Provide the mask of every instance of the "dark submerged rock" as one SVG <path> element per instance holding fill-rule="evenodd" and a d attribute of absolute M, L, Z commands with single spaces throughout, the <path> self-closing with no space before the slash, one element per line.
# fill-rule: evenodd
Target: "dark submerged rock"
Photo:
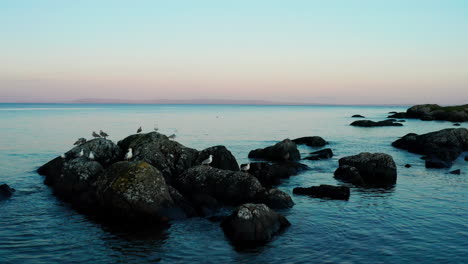
<path fill-rule="evenodd" d="M 468 130 L 465 128 L 451 128 L 420 135 L 412 133 L 408 134 L 392 143 L 392 146 L 407 150 L 410 152 L 429 156 L 426 160 L 426 167 L 435 168 L 445 168 L 450 167 L 453 161 L 464 151 L 468 150 Z"/>
<path fill-rule="evenodd" d="M 321 186 L 314 186 L 306 188 L 301 187 L 297 187 L 293 189 L 293 193 L 296 194 L 300 194 L 309 195 L 313 197 L 322 198 L 338 199 L 343 200 L 348 200 L 350 196 L 350 189 L 349 187 L 341 186 L 323 185 L 319 185 Z"/>
<path fill-rule="evenodd" d="M 286 139 L 280 142 L 279 142 L 272 146 L 267 147 L 263 149 L 258 149 L 250 151 L 248 157 L 250 158 L 263 159 L 273 161 L 295 161 L 300 160 L 300 154 L 295 143 L 289 139 Z"/>
<path fill-rule="evenodd" d="M 341 167 L 346 165 L 357 169 L 358 173 L 349 167 L 339 168 L 335 172 L 335 176 L 336 178 L 351 182 L 355 184 L 362 184 L 362 182 L 366 185 L 392 185 L 396 183 L 397 177 L 397 172 L 396 165 L 393 159 L 390 155 L 382 153 L 369 153 L 365 152 L 352 156 L 344 157 L 339 160 L 339 166 Z"/>
<path fill-rule="evenodd" d="M 390 118 L 407 118 L 406 112 L 392 112 L 394 113 L 390 112 L 393 113 L 387 117 Z"/>
<path fill-rule="evenodd" d="M 202 150 L 199 154 L 197 162 L 199 165 L 204 160 L 208 158 L 210 154 L 213 155 L 213 160 L 210 166 L 220 169 L 228 170 L 237 171 L 239 170 L 239 166 L 235 158 L 229 150 L 224 146 L 215 146 Z"/>
<path fill-rule="evenodd" d="M 171 183 L 174 176 L 182 173 L 188 169 L 198 164 L 198 151 L 194 149 L 186 147 L 179 143 L 170 139 L 165 135 L 155 132 L 143 134 L 134 134 L 118 142 L 118 144 L 126 153 L 128 148 L 133 148 L 133 156 L 132 160 L 137 161 L 144 161 L 155 167 L 162 172 L 167 182 Z"/>
<path fill-rule="evenodd" d="M 405 168 L 410 168 L 412 166 L 409 164 L 405 164 Z"/>
<path fill-rule="evenodd" d="M 373 127 L 392 126 L 403 126 L 403 124 L 398 123 L 393 120 L 387 120 L 375 122 L 370 120 L 359 120 L 355 121 L 350 124 L 351 126 L 368 127 Z"/>
<path fill-rule="evenodd" d="M 352 114 L 352 118 L 366 118 L 364 116 L 357 114 L 353 115 Z"/>
<path fill-rule="evenodd" d="M 451 171 L 448 173 L 453 174 L 460 175 L 461 174 L 461 170 L 459 169 Z"/>
<path fill-rule="evenodd" d="M 332 157 L 333 155 L 333 153 L 331 149 L 330 148 L 326 148 L 315 152 L 312 152 L 310 156 L 306 157 L 305 159 L 311 160 L 315 160 L 328 159 Z"/>
<path fill-rule="evenodd" d="M 5 184 L 1 184 L 0 187 L 0 201 L 8 198 L 12 196 L 15 191 L 15 189 L 11 188 L 9 185 Z"/>
<path fill-rule="evenodd" d="M 460 126 L 460 124 L 458 123 L 454 123 L 453 126 Z"/>
<path fill-rule="evenodd" d="M 255 201 L 258 203 L 262 203 L 273 209 L 279 209 L 290 208 L 294 206 L 294 203 L 291 198 L 288 194 L 280 190 L 276 189 L 265 189 L 256 194 L 257 195 Z"/>
<path fill-rule="evenodd" d="M 281 179 L 290 178 L 288 177 L 293 176 L 303 171 L 310 168 L 306 165 L 295 162 L 283 162 L 270 164 L 265 162 L 256 162 L 250 164 L 250 170 L 247 172 L 257 178 L 263 186 L 272 186 L 280 184 Z"/>
<path fill-rule="evenodd" d="M 221 226 L 226 236 L 236 245 L 250 247 L 265 243 L 271 240 L 275 234 L 276 234 L 286 227 L 290 225 L 289 221 L 283 216 L 275 212 L 263 204 L 243 204 L 234 210 L 234 212 L 223 221 L 222 220 Z"/>
<path fill-rule="evenodd" d="M 329 144 L 321 137 L 317 136 L 311 136 L 307 137 L 303 137 L 299 138 L 293 140 L 294 143 L 301 145 L 306 145 L 312 147 L 321 147 L 327 145 L 325 144 Z"/>

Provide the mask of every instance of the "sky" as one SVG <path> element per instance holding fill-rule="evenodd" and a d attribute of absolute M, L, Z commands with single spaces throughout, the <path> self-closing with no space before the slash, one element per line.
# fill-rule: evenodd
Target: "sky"
<path fill-rule="evenodd" d="M 462 0 L 340 0 L 291 0 L 287 1 L 263 0 L 210 1 L 206 0 L 140 1 L 121 1 L 1 0 L 0 5 L 0 102 L 65 102 L 86 98 L 133 100 L 164 99 L 222 99 L 331 104 L 399 104 L 428 103 L 451 104 L 468 103 L 468 1 Z"/>

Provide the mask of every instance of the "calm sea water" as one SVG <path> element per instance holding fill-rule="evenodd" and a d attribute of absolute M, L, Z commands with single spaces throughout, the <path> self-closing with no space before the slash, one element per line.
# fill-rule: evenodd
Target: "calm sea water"
<path fill-rule="evenodd" d="M 156 263 L 315 263 L 468 263 L 468 163 L 459 158 L 451 169 L 461 168 L 462 175 L 447 174 L 449 170 L 426 169 L 420 156 L 390 147 L 391 142 L 409 132 L 424 133 L 454 126 L 449 122 L 425 122 L 417 120 L 408 120 L 403 127 L 359 128 L 349 126 L 351 114 L 361 114 L 373 120 L 383 120 L 389 111 L 404 111 L 403 107 L 276 106 L 126 105 L 62 105 L 0 104 L 0 183 L 7 183 L 18 190 L 13 197 L 0 203 L 0 263 Z M 332 159 L 323 161 L 303 161 L 313 169 L 285 181 L 278 188 L 291 194 L 296 205 L 290 209 L 281 211 L 293 225 L 266 246 L 248 251 L 236 251 L 226 239 L 218 224 L 202 218 L 195 218 L 173 222 L 170 228 L 160 231 L 128 232 L 102 225 L 75 211 L 52 195 L 51 189 L 43 184 L 43 177 L 35 172 L 37 167 L 71 148 L 74 141 L 80 137 L 90 137 L 92 131 L 105 130 L 111 135 L 110 139 L 117 141 L 132 133 L 141 125 L 145 131 L 152 131 L 155 125 L 165 134 L 176 133 L 178 141 L 187 146 L 200 149 L 215 145 L 225 145 L 235 155 L 239 162 L 246 162 L 248 153 L 251 149 L 268 146 L 282 139 L 317 135 L 325 138 L 336 155 Z M 332 178 L 339 158 L 365 151 L 389 153 L 398 165 L 398 179 L 395 187 L 389 190 L 352 188 L 350 201 L 321 200 L 292 194 L 293 187 L 323 184 L 341 184 Z M 303 156 L 313 150 L 301 145 L 300 150 Z M 412 168 L 403 168 L 406 163 L 412 164 Z"/>

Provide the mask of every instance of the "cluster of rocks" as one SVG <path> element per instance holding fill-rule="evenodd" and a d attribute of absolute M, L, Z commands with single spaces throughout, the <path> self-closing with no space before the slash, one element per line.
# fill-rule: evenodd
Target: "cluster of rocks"
<path fill-rule="evenodd" d="M 377 122 L 370 120 L 359 120 L 355 121 L 350 124 L 351 126 L 368 127 L 374 127 L 393 126 L 403 126 L 403 124 L 399 123 L 400 121 L 395 120 L 397 119 L 386 119 L 388 120 L 378 121 Z"/>
<path fill-rule="evenodd" d="M 413 133 L 408 134 L 392 143 L 393 146 L 398 148 L 407 150 L 410 152 L 424 155 L 425 165 L 428 168 L 448 168 L 452 166 L 454 160 L 458 158 L 461 153 L 468 150 L 468 129 L 464 128 L 451 128 L 449 129 L 445 129 L 420 135 Z"/>
<path fill-rule="evenodd" d="M 443 107 L 436 104 L 424 104 L 422 105 L 416 105 L 409 108 L 406 112 L 394 113 L 388 116 L 390 118 L 415 118 L 420 119 L 425 121 L 438 120 L 442 120 L 454 122 L 464 122 L 468 121 L 468 105 L 451 106 Z"/>

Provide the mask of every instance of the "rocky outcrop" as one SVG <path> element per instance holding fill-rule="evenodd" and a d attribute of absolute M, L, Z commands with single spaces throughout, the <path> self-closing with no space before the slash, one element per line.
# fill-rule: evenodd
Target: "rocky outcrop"
<path fill-rule="evenodd" d="M 417 105 L 413 106 L 403 113 L 398 113 L 398 116 L 394 115 L 388 117 L 403 118 L 418 118 L 425 121 L 438 120 L 442 120 L 454 122 L 463 122 L 468 121 L 468 105 L 450 106 L 443 107 L 436 104 L 425 104 L 421 105 Z"/>
<path fill-rule="evenodd" d="M 394 120 L 387 120 L 375 122 L 376 121 L 366 120 L 358 120 L 356 121 L 355 121 L 350 124 L 351 126 L 368 127 L 373 127 L 392 126 L 403 126 L 403 124 L 395 122 Z"/>
<path fill-rule="evenodd" d="M 249 158 L 262 159 L 272 161 L 295 161 L 300 160 L 300 154 L 295 143 L 289 139 L 286 139 L 280 142 L 279 142 L 272 146 L 267 147 L 263 149 L 258 149 L 250 151 L 248 155 Z"/>
<path fill-rule="evenodd" d="M 426 161 L 426 167 L 436 168 L 440 167 L 443 168 L 450 167 L 453 161 L 464 151 L 468 151 L 468 130 L 465 128 L 451 128 L 425 134 L 419 135 L 412 133 L 408 134 L 392 143 L 392 146 L 407 150 L 414 153 L 425 155 L 427 156 Z"/>
<path fill-rule="evenodd" d="M 185 172 L 174 179 L 174 185 L 184 196 L 192 196 L 198 194 L 206 194 L 225 204 L 232 205 L 239 205 L 243 203 L 254 201 L 257 194 L 264 188 L 257 179 L 247 173 L 227 170 L 221 170 L 205 165 L 201 165 L 189 169 Z"/>
<path fill-rule="evenodd" d="M 460 175 L 461 174 L 461 170 L 459 169 L 455 170 L 448 172 L 451 174 Z"/>
<path fill-rule="evenodd" d="M 392 112 L 389 116 L 388 114 L 388 118 L 407 118 L 406 112 Z"/>
<path fill-rule="evenodd" d="M 149 164 L 143 161 L 136 161 L 132 162 L 122 161 L 111 165 L 108 169 L 98 176 L 95 182 L 95 195 L 100 208 L 115 217 L 123 218 L 155 220 L 156 221 L 166 221 L 171 218 L 175 218 L 185 213 L 175 205 L 176 204 L 172 198 L 170 191 L 161 172 Z"/>
<path fill-rule="evenodd" d="M 276 189 L 265 189 L 257 193 L 255 200 L 256 203 L 262 203 L 273 209 L 280 209 L 289 208 L 293 207 L 294 203 L 291 198 L 288 194 L 280 190 Z"/>
<path fill-rule="evenodd" d="M 352 114 L 352 118 L 366 118 L 364 116 L 357 114 L 353 115 Z"/>
<path fill-rule="evenodd" d="M 344 200 L 348 200 L 350 196 L 350 189 L 349 187 L 341 186 L 323 185 L 319 185 L 321 186 L 314 186 L 306 188 L 301 187 L 297 187 L 293 189 L 293 193 L 296 194 L 311 195 L 309 196 L 320 198 L 326 198 Z"/>
<path fill-rule="evenodd" d="M 201 164 L 201 162 L 209 157 L 209 155 L 213 155 L 212 161 L 210 165 L 215 168 L 226 170 L 239 171 L 239 166 L 235 158 L 229 150 L 224 146 L 215 146 L 203 150 L 199 153 L 198 157 L 197 164 Z"/>
<path fill-rule="evenodd" d="M 312 147 L 322 147 L 329 143 L 319 136 L 310 136 L 308 137 L 304 137 L 298 138 L 293 140 L 294 143 L 301 145 L 306 145 Z"/>
<path fill-rule="evenodd" d="M 165 135 L 155 132 L 143 134 L 134 134 L 118 142 L 118 144 L 125 152 L 131 147 L 133 151 L 133 161 L 144 161 L 155 167 L 162 172 L 167 182 L 171 184 L 173 175 L 178 175 L 190 168 L 198 164 L 198 151 L 194 149 L 186 147 L 179 143 L 170 139 Z"/>
<path fill-rule="evenodd" d="M 9 185 L 5 184 L 1 184 L 0 187 L 0 201 L 8 198 L 12 196 L 15 191 L 15 189 L 11 188 Z"/>
<path fill-rule="evenodd" d="M 286 162 L 272 163 L 274 164 L 263 162 L 256 162 L 250 164 L 250 170 L 247 172 L 257 178 L 263 186 L 268 187 L 280 184 L 281 179 L 285 179 L 298 174 L 303 171 L 309 169 L 309 166 L 296 162 Z"/>
<path fill-rule="evenodd" d="M 382 153 L 369 153 L 365 152 L 352 156 L 344 157 L 339 160 L 339 167 L 335 172 L 335 178 L 358 185 L 392 185 L 396 183 L 397 177 L 397 172 L 396 165 L 393 159 L 390 155 Z"/>
<path fill-rule="evenodd" d="M 273 238 L 273 236 L 286 227 L 290 225 L 289 221 L 283 216 L 275 212 L 263 204 L 244 204 L 235 209 L 235 211 L 228 217 L 222 221 L 221 226 L 225 234 L 234 244 L 242 246 L 253 246 L 267 242 Z"/>
<path fill-rule="evenodd" d="M 332 157 L 333 155 L 333 153 L 331 149 L 330 148 L 326 148 L 315 152 L 312 152 L 311 155 L 303 159 L 312 160 L 317 160 L 328 159 Z"/>

